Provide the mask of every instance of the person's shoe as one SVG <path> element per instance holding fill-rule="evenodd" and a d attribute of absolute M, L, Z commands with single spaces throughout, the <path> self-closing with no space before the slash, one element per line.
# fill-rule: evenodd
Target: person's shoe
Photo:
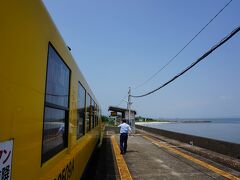
<path fill-rule="evenodd" d="M 123 150 L 122 152 L 121 150 L 121 154 L 124 154 Z"/>

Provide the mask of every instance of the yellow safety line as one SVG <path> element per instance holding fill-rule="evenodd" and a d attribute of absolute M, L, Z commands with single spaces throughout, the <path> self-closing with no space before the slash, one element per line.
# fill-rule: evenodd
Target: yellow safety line
<path fill-rule="evenodd" d="M 120 153 L 120 149 L 119 149 L 118 145 L 114 136 L 111 136 L 111 139 L 113 147 L 114 152 L 116 159 L 117 164 L 120 176 L 121 179 L 124 180 L 132 180 L 132 177 L 126 164 L 123 157 Z"/>
<path fill-rule="evenodd" d="M 220 169 L 213 166 L 207 163 L 195 158 L 180 151 L 174 148 L 173 148 L 166 144 L 160 142 L 149 137 L 145 136 L 142 136 L 145 138 L 149 140 L 154 144 L 160 147 L 162 147 L 168 150 L 169 151 L 179 155 L 183 157 L 196 163 L 197 164 L 202 166 L 218 174 L 220 174 L 220 175 L 232 180 L 240 180 L 240 178 L 233 175 Z"/>

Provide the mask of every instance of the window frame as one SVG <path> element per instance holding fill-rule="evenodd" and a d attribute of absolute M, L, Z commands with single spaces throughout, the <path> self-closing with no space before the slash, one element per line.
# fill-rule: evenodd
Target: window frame
<path fill-rule="evenodd" d="M 43 119 L 42 136 L 42 140 L 41 159 L 41 166 L 46 162 L 68 147 L 68 142 L 69 122 L 69 117 L 70 105 L 71 85 L 71 77 L 72 73 L 70 68 L 66 63 L 62 57 L 58 52 L 51 42 L 48 43 L 47 60 L 46 68 L 45 85 L 44 98 L 43 115 Z M 50 103 L 46 101 L 47 97 L 47 86 L 48 80 L 49 62 L 49 58 L 50 48 L 52 49 L 54 53 L 58 56 L 60 61 L 65 65 L 69 72 L 68 85 L 68 102 L 67 107 L 66 107 L 52 103 Z M 64 128 L 63 144 L 57 146 L 45 153 L 43 153 L 44 145 L 45 129 L 44 129 L 46 117 L 45 116 L 46 107 L 54 109 L 61 110 L 65 111 Z"/>
<path fill-rule="evenodd" d="M 98 122 L 99 124 L 98 120 L 99 122 L 98 114 L 99 116 L 98 109 L 98 105 L 96 105 L 96 126 L 98 126 Z"/>
<path fill-rule="evenodd" d="M 78 112 L 79 114 L 78 107 L 78 100 L 77 103 L 77 140 L 83 136 L 85 135 L 85 130 L 86 114 L 86 106 L 87 102 L 85 101 L 87 101 L 87 97 L 85 96 L 87 96 L 87 92 L 86 90 L 80 81 L 78 81 L 78 94 L 79 92 L 79 86 L 81 86 L 84 91 L 84 105 L 83 112 L 84 110 L 83 115 L 84 115 L 83 120 L 83 126 L 82 131 L 83 129 L 82 135 L 79 136 L 78 133 Z M 76 98 L 79 99 L 79 96 Z"/>
<path fill-rule="evenodd" d="M 91 112 L 92 116 L 92 129 L 96 128 L 95 127 L 95 102 L 92 98 L 92 104 L 91 109 L 92 107 L 92 114 Z"/>
<path fill-rule="evenodd" d="M 88 107 L 88 102 L 85 103 L 87 103 L 86 106 L 86 115 L 87 113 L 86 120 L 86 124 L 87 122 L 86 126 L 86 130 L 87 132 L 91 131 L 92 127 L 91 129 L 91 103 L 92 99 L 90 94 L 88 92 L 86 96 L 90 98 L 89 99 L 87 97 L 86 100 L 87 102 L 87 98 L 89 101 L 90 102 Z"/>

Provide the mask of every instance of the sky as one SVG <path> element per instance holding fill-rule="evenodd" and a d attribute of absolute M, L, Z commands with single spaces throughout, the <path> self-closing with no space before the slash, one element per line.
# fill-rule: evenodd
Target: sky
<path fill-rule="evenodd" d="M 104 115 L 109 115 L 108 106 L 118 106 L 126 108 L 126 102 L 121 99 L 127 99 L 128 88 L 131 87 L 133 95 L 140 95 L 158 87 L 180 72 L 222 39 L 240 24 L 240 0 L 233 0 L 187 47 L 170 64 L 150 81 L 139 87 L 137 87 L 149 78 L 160 69 L 190 41 L 230 0 L 180 0 L 65 0 L 42 0 L 46 7 L 65 42 L 71 48 L 71 52 L 80 69 L 98 100 Z M 240 118 L 240 70 L 240 32 L 230 40 L 177 80 L 151 95 L 141 98 L 132 98 L 132 108 L 137 111 L 138 116 L 157 118 Z"/>

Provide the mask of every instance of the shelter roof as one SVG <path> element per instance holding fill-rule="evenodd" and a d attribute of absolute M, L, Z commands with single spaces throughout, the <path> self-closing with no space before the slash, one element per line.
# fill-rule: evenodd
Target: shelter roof
<path fill-rule="evenodd" d="M 112 106 L 109 106 L 108 111 L 120 112 L 123 113 L 127 111 L 128 111 L 128 109 L 119 107 L 114 106 L 116 107 Z M 133 112 L 136 116 L 136 111 L 135 110 L 131 110 L 131 112 Z"/>

